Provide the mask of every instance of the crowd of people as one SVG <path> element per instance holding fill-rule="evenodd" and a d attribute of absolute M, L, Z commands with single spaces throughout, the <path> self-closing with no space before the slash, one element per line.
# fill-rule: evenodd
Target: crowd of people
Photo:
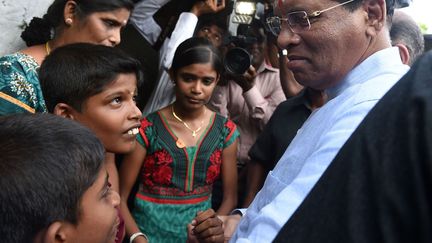
<path fill-rule="evenodd" d="M 419 27 L 411 17 L 397 8 L 396 0 L 327 0 L 318 2 L 309 0 L 263 1 L 265 11 L 249 24 L 240 24 L 234 38 L 230 38 L 227 15 L 222 14 L 230 4 L 227 0 L 188 0 L 169 33 L 155 18 L 159 9 L 169 4 L 170 0 L 54 0 L 42 18 L 35 17 L 21 35 L 28 48 L 0 57 L 0 175 L 0 234 L 5 242 L 266 242 L 432 242 L 432 215 L 431 102 L 432 52 L 424 54 L 424 41 Z M 136 105 L 147 72 L 138 60 L 116 46 L 121 42 L 121 30 L 128 24 L 159 52 L 158 76 L 142 110 Z M 233 48 L 241 48 L 251 56 L 244 73 L 227 71 L 225 56 Z"/>

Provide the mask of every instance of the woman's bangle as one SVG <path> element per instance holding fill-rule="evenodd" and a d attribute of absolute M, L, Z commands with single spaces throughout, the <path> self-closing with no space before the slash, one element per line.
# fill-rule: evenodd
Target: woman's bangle
<path fill-rule="evenodd" d="M 137 232 L 133 234 L 132 235 L 130 238 L 129 243 L 133 243 L 133 242 L 135 239 L 136 238 L 139 236 L 143 236 L 147 241 L 148 243 L 149 241 L 148 237 L 143 233 L 141 232 Z"/>

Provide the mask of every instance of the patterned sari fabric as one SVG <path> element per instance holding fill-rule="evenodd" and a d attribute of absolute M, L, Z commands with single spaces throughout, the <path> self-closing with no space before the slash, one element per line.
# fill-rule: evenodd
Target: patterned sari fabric
<path fill-rule="evenodd" d="M 26 113 L 45 112 L 47 111 L 43 97 L 37 73 L 39 67 L 37 62 L 30 56 L 22 53 L 15 53 L 13 54 L 4 56 L 0 58 L 0 115 L 5 115 L 17 113 Z"/>
<path fill-rule="evenodd" d="M 198 211 L 207 209 L 211 207 L 211 196 L 212 184 L 220 175 L 223 149 L 232 144 L 239 135 L 235 123 L 217 114 L 213 115 L 206 129 L 198 140 L 196 146 L 184 147 L 176 145 L 177 138 L 161 113 L 157 112 L 149 115 L 142 121 L 138 141 L 147 149 L 147 155 L 142 166 L 140 176 L 140 186 L 135 201 L 133 215 L 141 230 L 149 236 L 151 242 L 186 242 L 186 228 Z"/>

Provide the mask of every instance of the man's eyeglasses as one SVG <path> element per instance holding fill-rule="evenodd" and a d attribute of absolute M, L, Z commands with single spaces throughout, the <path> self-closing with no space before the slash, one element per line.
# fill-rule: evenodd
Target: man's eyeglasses
<path fill-rule="evenodd" d="M 309 16 L 305 11 L 297 11 L 286 14 L 286 18 L 275 16 L 267 18 L 266 21 L 272 33 L 277 37 L 281 31 L 283 27 L 283 22 L 286 22 L 293 33 L 298 33 L 309 30 L 311 26 L 310 19 L 315 18 L 321 15 L 322 13 L 343 5 L 344 5 L 352 2 L 356 0 L 349 0 L 344 2 L 328 8 L 321 10 L 312 12 Z"/>

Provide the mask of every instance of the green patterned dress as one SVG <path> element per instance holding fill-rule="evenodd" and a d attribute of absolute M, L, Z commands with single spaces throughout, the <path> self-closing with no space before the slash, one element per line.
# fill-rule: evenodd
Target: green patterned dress
<path fill-rule="evenodd" d="M 30 56 L 22 53 L 16 53 L 0 57 L 0 116 L 17 113 L 25 113 L 46 112 L 47 110 L 43 97 L 37 73 L 39 67 L 37 62 Z"/>
<path fill-rule="evenodd" d="M 236 125 L 230 120 L 215 113 L 206 129 L 199 139 L 196 146 L 181 148 L 176 146 L 177 137 L 171 129 L 163 115 L 158 111 L 147 116 L 141 123 L 140 133 L 137 137 L 139 143 L 146 148 L 147 154 L 140 172 L 140 182 L 139 189 L 136 195 L 133 215 L 141 231 L 150 237 L 150 242 L 162 243 L 167 242 L 186 242 L 187 235 L 186 228 L 198 211 L 207 209 L 211 207 L 211 192 L 213 182 L 219 177 L 222 160 L 222 150 L 232 144 L 239 135 Z"/>

